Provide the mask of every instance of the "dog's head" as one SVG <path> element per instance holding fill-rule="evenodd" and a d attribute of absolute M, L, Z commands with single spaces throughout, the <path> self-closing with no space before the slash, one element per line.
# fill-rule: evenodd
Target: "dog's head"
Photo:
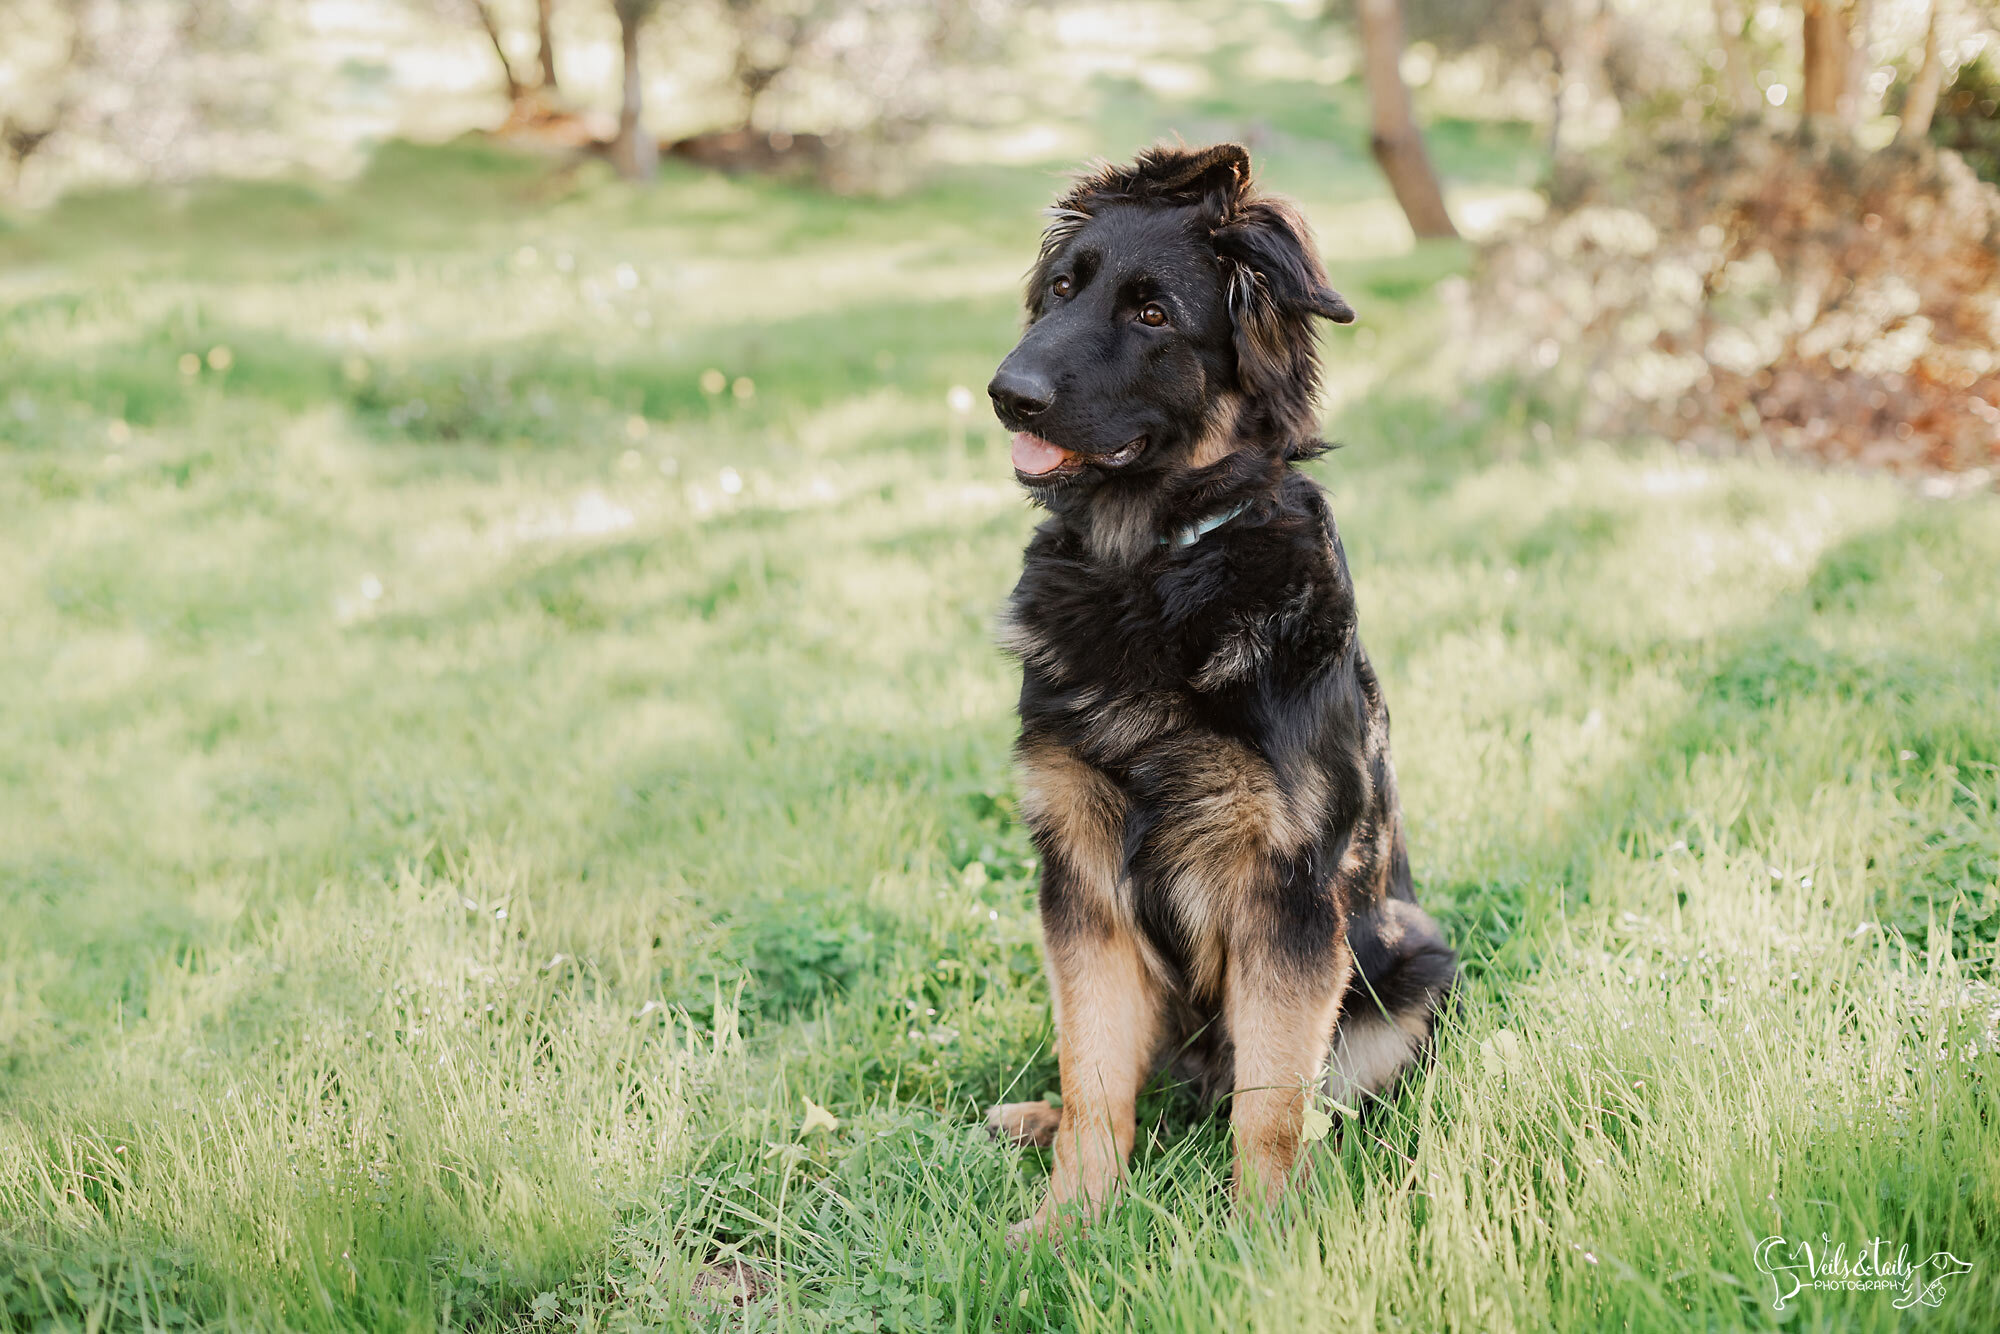
<path fill-rule="evenodd" d="M 1354 312 L 1331 288 L 1303 219 L 1289 203 L 1257 193 L 1245 149 L 1227 144 L 1200 149 L 1155 148 L 1128 167 L 1105 167 L 1082 180 L 1058 203 L 1027 286 L 1028 329 L 988 385 L 996 414 L 1014 434 L 1013 461 L 1019 481 L 1044 492 L 1097 487 L 1112 478 L 1170 474 L 1208 465 L 1243 447 L 1258 447 L 1279 455 L 1303 451 L 1315 435 L 1314 401 L 1319 377 L 1314 318 L 1350 323 Z"/>

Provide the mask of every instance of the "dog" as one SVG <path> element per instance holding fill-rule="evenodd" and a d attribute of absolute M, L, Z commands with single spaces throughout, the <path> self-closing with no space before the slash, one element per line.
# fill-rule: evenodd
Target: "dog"
<path fill-rule="evenodd" d="M 1163 147 L 1086 175 L 1057 204 L 1026 287 L 1027 328 L 987 387 L 1019 481 L 1047 513 L 1025 550 L 1023 574 L 1001 613 L 1001 644 L 1020 661 L 1019 808 L 1040 856 L 1040 918 L 1055 1014 L 1061 1100 L 994 1106 L 986 1125 L 1005 1140 L 1054 1148 L 1048 1195 L 1015 1240 L 1097 1215 L 1118 1189 L 1134 1142 L 1137 1094 L 1163 1068 L 1227 1105 L 1235 1144 L 1234 1195 L 1269 1203 L 1296 1178 L 1309 1093 L 1317 1087 L 1344 1106 L 1378 1098 L 1429 1054 L 1458 966 L 1438 926 L 1414 901 L 1382 692 L 1357 634 L 1355 596 L 1325 493 L 1294 465 L 1324 452 L 1316 421 L 1318 319 L 1349 324 L 1355 314 L 1330 285 L 1300 212 L 1255 188 L 1246 150 L 1227 144 L 1200 149 Z"/>

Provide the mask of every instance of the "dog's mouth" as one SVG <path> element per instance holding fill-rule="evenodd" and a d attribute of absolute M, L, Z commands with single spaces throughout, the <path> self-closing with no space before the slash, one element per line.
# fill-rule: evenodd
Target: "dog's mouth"
<path fill-rule="evenodd" d="M 1114 451 L 1103 454 L 1089 454 L 1067 449 L 1027 432 L 1019 432 L 1013 435 L 1011 457 L 1018 479 L 1029 485 L 1046 485 L 1076 476 L 1089 466 L 1110 469 L 1121 468 L 1136 459 L 1146 446 L 1148 438 L 1141 436 Z"/>

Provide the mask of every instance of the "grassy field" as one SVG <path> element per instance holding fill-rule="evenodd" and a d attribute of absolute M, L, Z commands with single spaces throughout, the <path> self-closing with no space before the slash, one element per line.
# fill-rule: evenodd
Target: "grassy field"
<path fill-rule="evenodd" d="M 1341 1127 L 1283 1217 L 1231 1216 L 1226 1132 L 1168 1089 L 1148 1094 L 1133 1190 L 1104 1226 L 1058 1250 L 1004 1248 L 1047 1164 L 985 1140 L 979 1110 L 1054 1085 L 1028 847 L 1006 772 L 1015 676 L 988 633 L 1031 523 L 991 421 L 949 407 L 1008 347 L 1047 174 L 967 171 L 896 202 L 853 202 L 674 173 L 644 196 L 475 148 L 390 148 L 350 187 L 234 186 L 77 199 L 0 235 L 0 1325 L 22 1329 L 1466 1330 L 1991 1329 L 2000 1301 L 2000 1164 L 1993 972 L 2000 890 L 2000 501 L 1932 501 L 1897 483 L 1572 439 L 1559 414 L 1508 386 L 1462 384 L 1432 285 L 1466 268 L 1460 249 L 1411 251 L 1346 130 L 1273 153 L 1273 183 L 1304 196 L 1362 326 L 1329 336 L 1331 487 L 1390 704 L 1419 888 L 1466 957 L 1470 984 L 1436 1069 L 1387 1113 Z M 1951 1252 L 1974 1266 L 1908 1312 L 1887 1292 L 1804 1292 L 1781 1313 L 1752 1248 L 1768 1237 Z M 1445 126 L 1443 155 L 1468 185 L 1518 183 L 1525 132 Z"/>

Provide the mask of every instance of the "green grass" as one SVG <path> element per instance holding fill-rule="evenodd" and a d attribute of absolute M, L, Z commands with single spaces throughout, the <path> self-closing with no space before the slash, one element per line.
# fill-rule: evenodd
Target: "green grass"
<path fill-rule="evenodd" d="M 988 633 L 1033 518 L 1008 481 L 998 428 L 945 406 L 1006 350 L 1046 173 L 965 173 L 898 202 L 848 202 L 673 173 L 645 196 L 475 149 L 392 149 L 352 187 L 235 186 L 75 200 L 0 235 L 0 1307 L 10 1328 L 1135 1330 L 1988 1329 L 2000 1298 L 2000 1161 L 1992 980 L 2000 882 L 2000 503 L 1927 501 L 1893 482 L 1573 440 L 1520 390 L 1460 382 L 1431 284 L 1465 267 L 1460 250 L 1367 251 L 1382 192 L 1314 175 L 1311 145 L 1278 154 L 1274 183 L 1305 195 L 1365 331 L 1330 334 L 1332 490 L 1389 698 L 1418 882 L 1468 960 L 1465 1002 L 1434 1071 L 1387 1112 L 1346 1128 L 1283 1218 L 1230 1214 L 1226 1131 L 1168 1092 L 1150 1094 L 1133 1190 L 1101 1228 L 1058 1251 L 1003 1248 L 1047 1166 L 983 1138 L 979 1109 L 1054 1085 L 1031 861 L 1006 770 L 1015 676 Z M 1821 1237 L 1970 1259 L 1937 1308 L 1899 1313 L 1884 1293 L 1810 1293 L 1779 1315 L 1752 1245 Z M 773 1286 L 739 1311 L 691 1296 L 698 1273 L 740 1256 Z M 1523 136 L 1468 130 L 1450 143 L 1496 180 Z M 802 1133 L 806 1098 L 840 1123 Z"/>

